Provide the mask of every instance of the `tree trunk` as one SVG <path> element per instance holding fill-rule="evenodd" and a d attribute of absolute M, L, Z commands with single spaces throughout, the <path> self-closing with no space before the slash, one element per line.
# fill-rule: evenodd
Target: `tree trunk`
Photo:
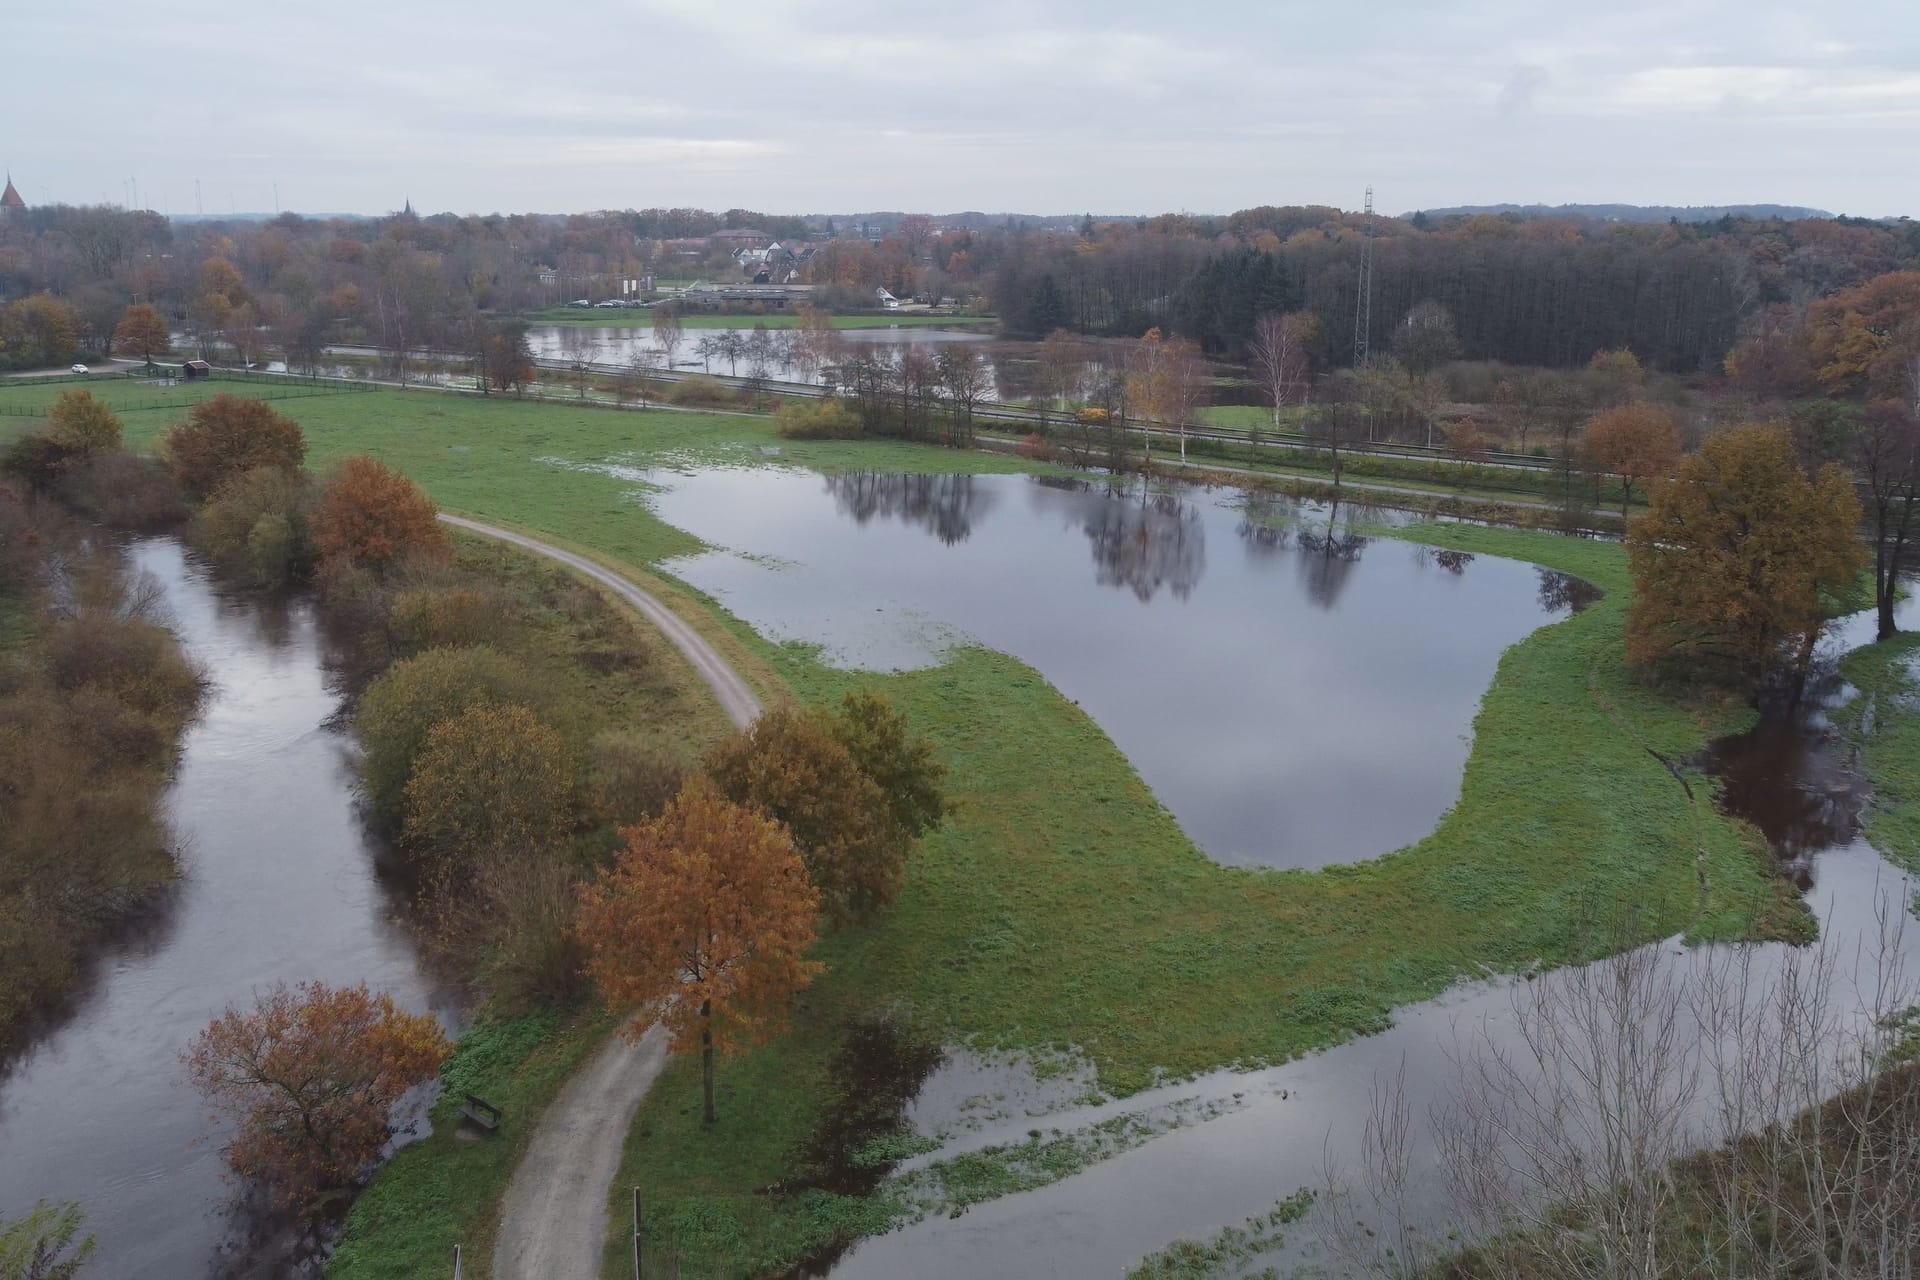
<path fill-rule="evenodd" d="M 701 1015 L 703 1020 L 702 1038 L 704 1117 L 704 1124 L 711 1125 L 716 1121 L 714 1101 L 714 1054 L 711 1029 L 711 1010 L 709 1002 L 703 1002 Z"/>

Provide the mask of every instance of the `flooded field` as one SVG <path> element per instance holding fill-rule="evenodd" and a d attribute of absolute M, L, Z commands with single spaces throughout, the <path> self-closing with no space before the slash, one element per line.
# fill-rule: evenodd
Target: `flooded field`
<path fill-rule="evenodd" d="M 346 734 L 332 723 L 340 698 L 329 685 L 319 628 L 309 606 L 225 598 L 173 540 L 135 543 L 132 561 L 156 579 L 187 653 L 205 668 L 213 684 L 204 711 L 185 739 L 167 810 L 181 847 L 181 882 L 146 924 L 109 951 L 66 1017 L 0 1072 L 0 1219 L 24 1213 L 39 1198 L 79 1200 L 100 1247 L 85 1275 L 107 1280 L 123 1277 L 287 1274 L 279 1258 L 260 1258 L 248 1245 L 249 1221 L 228 1212 L 233 1186 L 225 1179 L 221 1129 L 186 1082 L 179 1055 L 192 1037 L 221 1010 L 281 981 L 369 982 L 410 1010 L 434 1009 L 451 1024 L 457 1007 L 423 975 L 375 871 L 374 854 L 355 811 Z"/>
<path fill-rule="evenodd" d="M 931 665 L 949 644 L 978 643 L 1024 660 L 1101 725 L 1196 842 L 1223 863 L 1313 868 L 1374 857 L 1423 837 L 1456 798 L 1475 710 L 1504 648 L 1580 603 L 1579 585 L 1526 564 L 1431 550 L 1365 535 L 1354 511 L 1248 504 L 1237 492 L 1110 490 L 1102 483 L 1017 476 L 820 475 L 761 468 L 630 474 L 658 487 L 648 498 L 660 515 L 718 548 L 668 567 L 771 638 L 821 644 L 830 663 L 881 670 Z"/>

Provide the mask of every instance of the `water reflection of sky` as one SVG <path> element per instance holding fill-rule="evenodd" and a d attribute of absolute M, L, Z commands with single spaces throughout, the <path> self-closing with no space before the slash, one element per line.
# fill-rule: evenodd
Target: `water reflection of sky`
<path fill-rule="evenodd" d="M 1223 862 L 1308 867 L 1374 857 L 1422 837 L 1456 798 L 1473 716 L 1502 651 L 1570 602 L 1529 565 L 1443 553 L 1361 535 L 1349 522 L 1314 511 L 1245 510 L 1238 495 L 1110 493 L 1103 487 L 1023 476 L 900 476 L 755 469 L 649 473 L 651 503 L 663 518 L 719 548 L 667 566 L 771 638 L 822 644 L 828 662 L 883 671 L 931 665 L 954 640 L 973 640 L 1028 662 L 1101 724 L 1198 844 Z"/>

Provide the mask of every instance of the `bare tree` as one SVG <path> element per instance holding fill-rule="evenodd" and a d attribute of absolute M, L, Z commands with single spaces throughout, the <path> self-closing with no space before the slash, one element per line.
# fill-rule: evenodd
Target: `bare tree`
<path fill-rule="evenodd" d="M 936 358 L 936 375 L 952 406 L 954 446 L 969 449 L 974 443 L 974 414 L 976 405 L 983 399 L 988 389 L 988 369 L 971 344 L 962 342 L 944 344 Z"/>
<path fill-rule="evenodd" d="M 1309 366 L 1307 345 L 1318 328 L 1318 319 L 1308 313 L 1281 314 L 1265 313 L 1257 318 L 1249 351 L 1252 367 L 1272 405 L 1274 430 L 1279 431 L 1283 407 L 1298 398 L 1304 398 Z"/>
<path fill-rule="evenodd" d="M 671 371 L 675 365 L 677 352 L 685 337 L 681 316 L 677 307 L 669 304 L 655 306 L 651 312 L 653 337 L 662 354 L 663 366 Z"/>

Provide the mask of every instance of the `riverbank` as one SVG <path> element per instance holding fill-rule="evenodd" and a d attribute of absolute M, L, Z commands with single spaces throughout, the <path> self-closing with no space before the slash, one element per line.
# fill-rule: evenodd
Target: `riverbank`
<path fill-rule="evenodd" d="M 1537 561 L 1608 588 L 1606 600 L 1510 649 L 1482 706 L 1458 805 L 1428 838 L 1386 859 L 1314 873 L 1237 871 L 1211 862 L 1194 847 L 1098 727 L 1029 668 L 999 654 L 964 648 L 933 669 L 887 676 L 832 669 L 805 647 L 772 644 L 685 587 L 672 603 L 746 660 L 754 683 L 815 699 L 871 686 L 941 747 L 960 812 L 916 857 L 901 902 L 871 928 L 832 934 L 819 949 L 829 968 L 782 1041 L 722 1065 L 721 1126 L 709 1134 L 680 1109 L 695 1092 L 686 1062 L 671 1066 L 636 1123 L 620 1188 L 641 1184 L 659 1241 L 690 1255 L 772 1267 L 891 1220 L 888 1204 L 829 1193 L 775 1199 L 764 1195 L 821 1127 L 828 1069 L 851 1024 L 882 1007 L 979 1047 L 1083 1054 L 1107 1092 L 1132 1093 L 1158 1077 L 1278 1060 L 1379 1027 L 1396 1006 L 1433 994 L 1464 973 L 1586 960 L 1614 938 L 1595 922 L 1631 910 L 1642 938 L 1687 930 L 1715 938 L 1802 926 L 1793 897 L 1770 878 L 1756 839 L 1688 796 L 1644 747 L 1681 759 L 1744 718 L 1737 708 L 1668 704 L 1630 682 L 1620 659 L 1627 576 L 1619 548 L 1520 532 L 1445 526 L 1420 533 L 1435 544 Z M 315 461 L 370 450 L 415 477 L 443 506 L 536 529 L 632 567 L 639 582 L 672 585 L 657 565 L 700 544 L 654 516 L 642 500 L 645 468 L 703 464 L 955 472 L 1036 469 L 1021 459 L 883 442 L 784 442 L 762 420 L 686 414 L 630 414 L 415 392 L 313 398 L 280 406 L 305 425 Z M 130 434 L 158 428 L 157 413 L 129 421 Z"/>
<path fill-rule="evenodd" d="M 1906 632 L 1847 653 L 1839 663 L 1840 675 L 1859 690 L 1856 698 L 1838 713 L 1835 720 L 1859 753 L 1859 766 L 1874 790 L 1863 831 L 1867 839 L 1891 859 L 1920 872 L 1920 715 L 1913 714 L 1920 701 L 1920 677 L 1915 670 L 1915 655 L 1920 653 L 1920 632 Z"/>

